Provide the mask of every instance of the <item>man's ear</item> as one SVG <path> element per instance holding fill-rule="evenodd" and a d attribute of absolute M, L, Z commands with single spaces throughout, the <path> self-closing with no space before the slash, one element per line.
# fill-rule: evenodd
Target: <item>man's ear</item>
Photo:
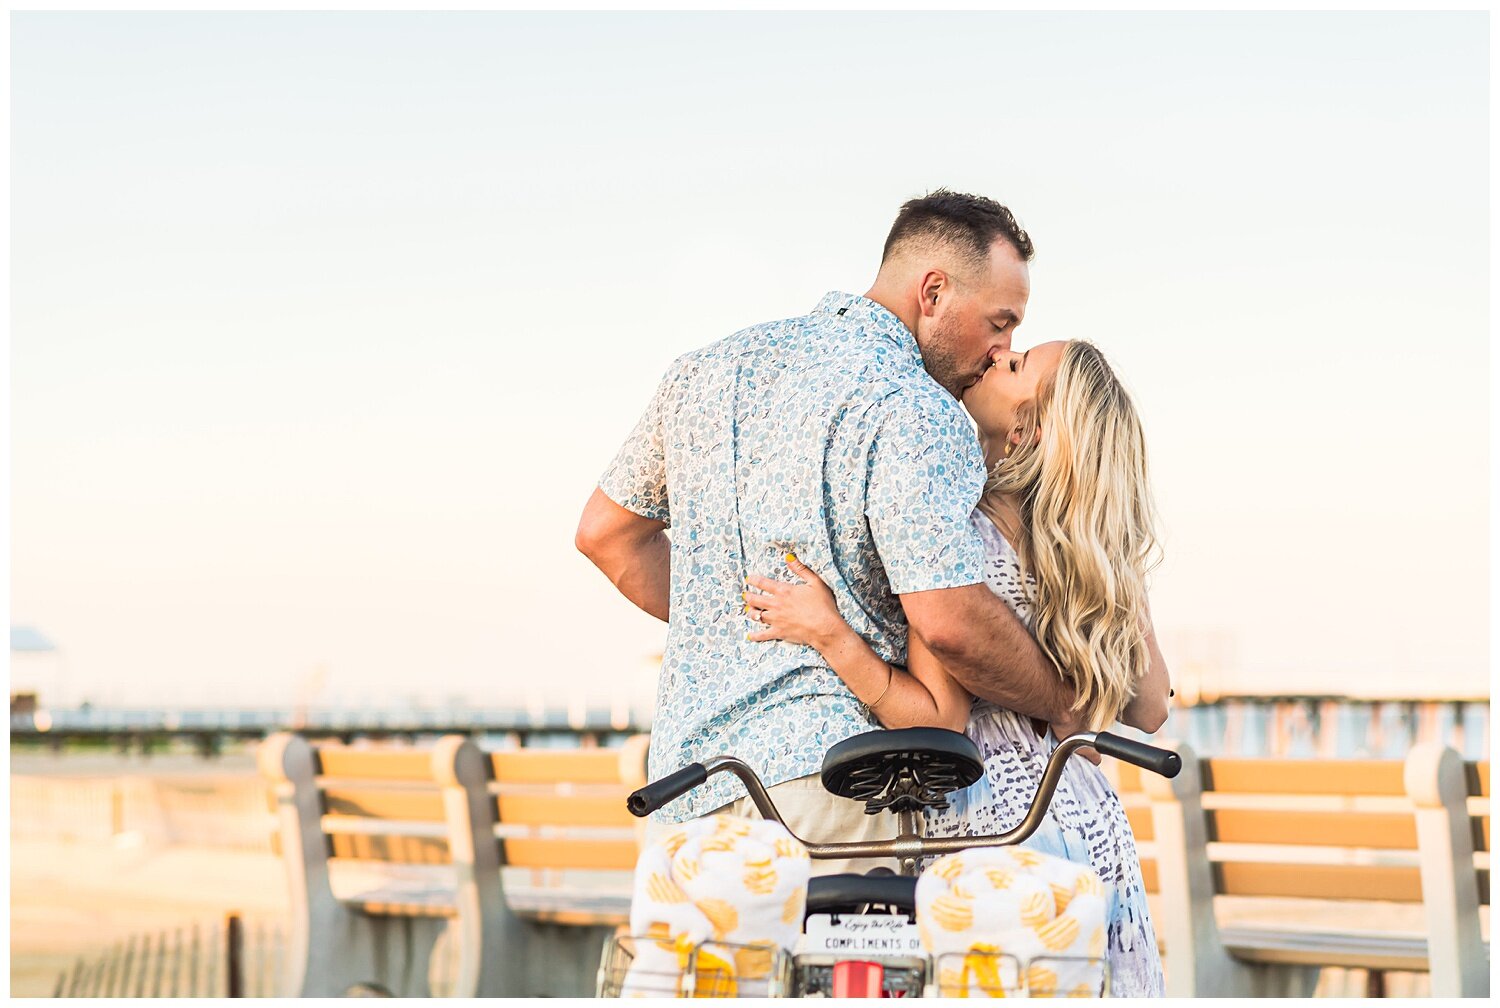
<path fill-rule="evenodd" d="M 941 299 L 952 291 L 952 286 L 946 273 L 940 270 L 932 269 L 922 275 L 918 298 L 920 313 L 927 318 L 935 315 Z"/>

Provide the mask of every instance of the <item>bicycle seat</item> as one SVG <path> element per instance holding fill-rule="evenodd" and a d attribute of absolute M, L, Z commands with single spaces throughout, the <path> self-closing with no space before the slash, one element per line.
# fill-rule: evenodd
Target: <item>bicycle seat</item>
<path fill-rule="evenodd" d="M 820 777 L 825 788 L 834 795 L 866 802 L 866 815 L 884 810 L 918 812 L 924 807 L 938 809 L 947 808 L 946 794 L 972 785 L 983 773 L 983 763 L 976 745 L 965 735 L 944 729 L 922 727 L 862 733 L 836 744 L 826 753 Z"/>

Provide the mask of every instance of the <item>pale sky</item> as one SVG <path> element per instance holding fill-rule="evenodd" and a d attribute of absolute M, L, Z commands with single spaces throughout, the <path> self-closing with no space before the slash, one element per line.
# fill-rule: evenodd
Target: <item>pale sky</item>
<path fill-rule="evenodd" d="M 580 509 L 673 357 L 753 323 L 806 313 L 826 290 L 866 291 L 899 203 L 943 184 L 1009 204 L 1036 241 L 1032 300 L 1015 348 L 1066 337 L 1095 340 L 1133 390 L 1146 425 L 1166 551 L 1151 597 L 1170 666 L 1213 669 L 1222 691 L 1476 696 L 1488 693 L 1488 23 L 1485 15 L 69 14 L 19 14 L 12 18 L 12 618 L 59 643 L 56 660 L 16 664 L 61 700 L 173 705 L 390 702 L 466 695 L 473 704 L 649 698 L 665 627 L 631 607 L 571 544 Z"/>

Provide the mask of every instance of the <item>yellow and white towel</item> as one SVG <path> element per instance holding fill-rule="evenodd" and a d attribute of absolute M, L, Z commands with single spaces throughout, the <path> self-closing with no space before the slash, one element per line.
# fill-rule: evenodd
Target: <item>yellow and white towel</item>
<path fill-rule="evenodd" d="M 1017 996 L 1025 987 L 1033 997 L 1098 996 L 1106 947 L 1107 892 L 1096 873 L 1087 866 L 1021 847 L 980 848 L 941 857 L 922 873 L 916 886 L 917 924 L 924 947 L 938 964 L 941 995 L 958 997 Z M 1019 961 L 1015 967 L 984 953 L 1004 953 Z M 958 952 L 963 958 L 938 959 Z"/>
<path fill-rule="evenodd" d="M 653 939 L 639 942 L 621 991 L 624 996 L 671 996 L 662 979 L 683 973 L 694 945 L 707 942 L 740 945 L 773 945 L 789 952 L 794 948 L 802 927 L 810 869 L 808 851 L 781 825 L 771 821 L 720 815 L 685 822 L 642 850 L 636 869 L 630 921 L 631 934 Z M 763 996 L 772 954 L 765 951 L 711 947 L 699 952 L 696 991 L 683 993 Z"/>

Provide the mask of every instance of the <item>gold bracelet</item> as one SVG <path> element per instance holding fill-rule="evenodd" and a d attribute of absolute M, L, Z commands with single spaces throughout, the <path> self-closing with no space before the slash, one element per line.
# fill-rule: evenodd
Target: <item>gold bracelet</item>
<path fill-rule="evenodd" d="M 873 702 L 866 706 L 872 711 L 884 700 L 890 689 L 894 679 L 894 668 L 887 662 L 888 679 L 885 687 L 880 696 Z"/>

